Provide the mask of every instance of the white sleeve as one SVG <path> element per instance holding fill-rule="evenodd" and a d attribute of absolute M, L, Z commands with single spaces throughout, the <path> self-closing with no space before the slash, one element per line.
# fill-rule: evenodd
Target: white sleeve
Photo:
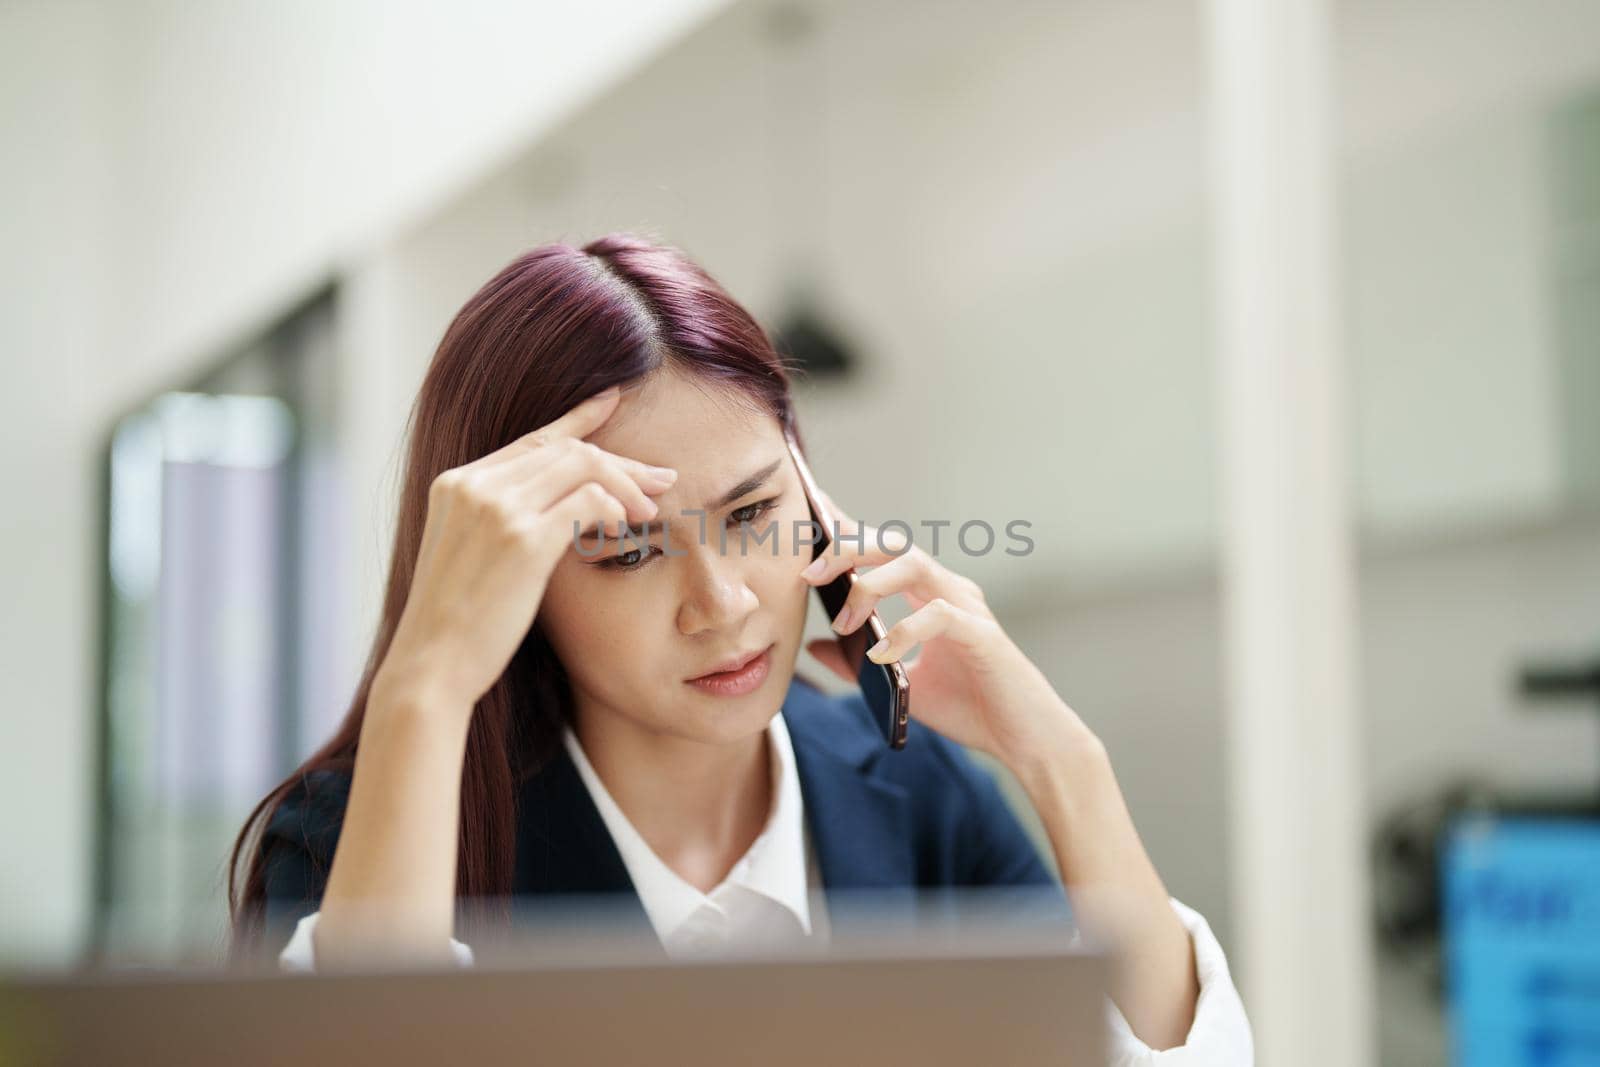
<path fill-rule="evenodd" d="M 280 967 L 286 971 L 308 973 L 315 971 L 313 932 L 321 911 L 310 914 L 299 920 L 288 943 L 279 955 Z M 469 967 L 474 964 L 474 954 L 469 946 L 453 938 L 450 943 L 458 966 Z"/>
<path fill-rule="evenodd" d="M 1134 1035 L 1118 1007 L 1107 999 L 1109 1022 L 1108 1061 L 1111 1067 L 1250 1067 L 1253 1063 L 1253 1040 L 1248 1021 L 1222 949 L 1204 916 L 1175 899 L 1170 902 L 1189 934 L 1194 951 L 1199 990 L 1192 1024 L 1183 1044 L 1166 1050 L 1153 1050 Z"/>

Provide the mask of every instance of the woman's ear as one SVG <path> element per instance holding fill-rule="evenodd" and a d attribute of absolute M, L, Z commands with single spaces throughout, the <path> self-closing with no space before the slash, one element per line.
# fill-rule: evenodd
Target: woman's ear
<path fill-rule="evenodd" d="M 846 682 L 857 683 L 856 673 L 847 662 L 843 651 L 836 638 L 821 638 L 809 641 L 806 646 L 807 651 L 818 661 Z"/>

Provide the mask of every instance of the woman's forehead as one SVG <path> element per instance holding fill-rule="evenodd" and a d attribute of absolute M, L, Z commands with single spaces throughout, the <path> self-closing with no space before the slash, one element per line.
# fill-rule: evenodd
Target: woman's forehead
<path fill-rule="evenodd" d="M 680 484 L 695 476 L 721 476 L 731 469 L 741 469 L 760 454 L 782 445 L 782 435 L 774 418 L 724 387 L 687 381 L 680 376 L 662 374 L 637 390 L 626 392 L 608 421 L 586 439 L 617 455 L 678 470 Z"/>

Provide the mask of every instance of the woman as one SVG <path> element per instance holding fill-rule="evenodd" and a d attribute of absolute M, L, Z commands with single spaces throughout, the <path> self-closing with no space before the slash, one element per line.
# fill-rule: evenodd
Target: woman
<path fill-rule="evenodd" d="M 233 850 L 235 947 L 248 948 L 294 924 L 282 962 L 302 969 L 399 957 L 471 960 L 456 925 L 507 922 L 507 902 L 606 891 L 637 901 L 662 945 L 675 955 L 708 944 L 815 936 L 805 877 L 829 890 L 1054 883 L 991 780 L 956 743 L 994 755 L 1022 782 L 1045 825 L 1080 928 L 1121 944 L 1126 960 L 1112 987 L 1114 1042 L 1124 1062 L 1183 1045 L 1215 1062 L 1249 1062 L 1249 1031 L 1222 954 L 1203 918 L 1169 897 L 1133 827 L 1102 745 L 1005 634 L 977 585 L 915 546 L 879 540 L 870 526 L 812 562 L 809 549 L 743 551 L 725 531 L 793 530 L 811 516 L 783 435 L 799 436 L 784 364 L 752 317 L 680 251 L 619 234 L 583 246 L 543 245 L 515 259 L 467 302 L 444 335 L 418 395 L 381 628 L 341 730 L 253 811 Z M 853 567 L 864 572 L 834 629 L 850 633 L 882 597 L 903 596 L 912 609 L 874 658 L 911 660 L 913 728 L 906 749 L 891 753 L 874 733 L 859 694 L 831 699 L 794 675 L 811 588 Z M 828 638 L 807 649 L 845 680 L 855 675 Z M 655 519 L 648 541 L 617 538 Z"/>

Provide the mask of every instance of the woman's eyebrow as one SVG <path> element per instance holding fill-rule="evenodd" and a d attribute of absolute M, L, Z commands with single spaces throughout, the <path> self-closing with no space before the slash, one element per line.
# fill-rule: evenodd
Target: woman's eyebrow
<path fill-rule="evenodd" d="M 708 514 L 741 498 L 765 484 L 784 462 L 784 458 L 780 457 L 742 480 L 717 499 L 705 505 L 704 510 Z M 662 523 L 648 521 L 637 525 L 629 525 L 622 536 L 643 539 L 662 531 Z M 596 537 L 596 527 L 591 527 L 583 532 L 590 538 L 596 538 L 602 545 L 605 541 Z"/>
<path fill-rule="evenodd" d="M 753 473 L 735 485 L 718 499 L 707 503 L 703 508 L 708 512 L 714 511 L 737 500 L 760 487 L 767 481 L 783 462 L 781 456 L 779 459 Z"/>

